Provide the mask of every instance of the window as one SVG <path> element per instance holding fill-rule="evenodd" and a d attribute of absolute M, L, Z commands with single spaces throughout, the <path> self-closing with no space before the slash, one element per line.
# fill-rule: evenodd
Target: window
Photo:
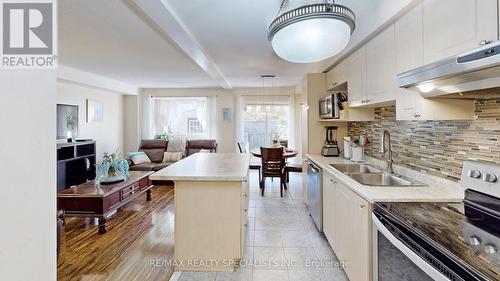
<path fill-rule="evenodd" d="M 153 97 L 153 134 L 155 135 L 165 132 L 177 136 L 183 136 L 191 138 L 199 138 L 210 137 L 210 132 L 209 128 L 210 124 L 209 105 L 209 98 L 205 97 Z"/>
<path fill-rule="evenodd" d="M 252 150 L 257 149 L 262 146 L 272 145 L 273 140 L 288 140 L 288 127 L 289 105 L 277 104 L 246 104 L 244 108 L 243 129 L 245 141 L 249 144 L 249 149 Z"/>
<path fill-rule="evenodd" d="M 203 132 L 202 127 L 200 121 L 196 118 L 188 118 L 188 133 L 191 134 L 200 134 Z"/>

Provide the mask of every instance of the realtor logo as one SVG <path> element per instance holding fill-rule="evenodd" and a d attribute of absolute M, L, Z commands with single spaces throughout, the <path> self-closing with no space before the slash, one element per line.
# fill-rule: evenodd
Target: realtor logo
<path fill-rule="evenodd" d="M 38 0 L 26 1 L 0 0 L 2 20 L 1 21 L 2 40 L 1 47 L 1 68 L 52 68 L 56 67 L 56 17 L 55 0 L 48 0 L 42 1 Z"/>

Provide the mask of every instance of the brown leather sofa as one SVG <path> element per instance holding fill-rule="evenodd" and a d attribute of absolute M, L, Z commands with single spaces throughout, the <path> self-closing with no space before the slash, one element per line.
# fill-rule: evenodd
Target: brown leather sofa
<path fill-rule="evenodd" d="M 166 167 L 172 163 L 165 162 L 167 163 L 162 163 L 163 159 L 164 153 L 167 149 L 168 141 L 162 140 L 142 140 L 138 151 L 142 151 L 148 156 L 152 163 L 144 163 L 135 165 L 132 163 L 130 163 L 130 171 L 157 171 L 162 169 Z"/>
<path fill-rule="evenodd" d="M 138 151 L 144 151 L 151 161 L 151 163 L 144 163 L 135 165 L 129 161 L 130 169 L 132 171 L 157 171 L 162 169 L 174 163 L 175 162 L 162 162 L 163 160 L 164 152 L 166 152 L 168 147 L 168 141 L 162 140 L 142 140 Z M 215 153 L 217 150 L 217 144 L 216 140 L 210 139 L 203 139 L 199 140 L 186 140 L 186 146 L 185 151 L 183 157 L 189 156 L 202 150 L 207 150 L 211 153 Z"/>
<path fill-rule="evenodd" d="M 198 152 L 202 150 L 207 150 L 211 153 L 216 153 L 217 151 L 217 144 L 216 140 L 212 139 L 201 139 L 199 140 L 188 140 L 186 144 L 186 157 Z"/>

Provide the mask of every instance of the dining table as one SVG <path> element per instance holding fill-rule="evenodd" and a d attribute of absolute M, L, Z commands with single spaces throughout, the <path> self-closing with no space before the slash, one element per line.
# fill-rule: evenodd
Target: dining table
<path fill-rule="evenodd" d="M 293 158 L 293 157 L 297 156 L 298 152 L 298 151 L 291 149 L 286 148 L 284 149 L 283 158 L 285 159 L 289 158 Z M 252 155 L 256 157 L 261 158 L 261 153 L 260 148 L 258 149 L 254 149 L 250 151 Z M 268 148 L 276 148 L 271 146 Z"/>

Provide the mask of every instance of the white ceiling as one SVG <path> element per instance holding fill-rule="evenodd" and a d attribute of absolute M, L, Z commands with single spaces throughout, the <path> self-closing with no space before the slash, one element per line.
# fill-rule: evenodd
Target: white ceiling
<path fill-rule="evenodd" d="M 59 2 L 59 62 L 65 65 L 128 83 L 143 88 L 216 87 L 220 85 L 207 74 L 178 46 L 170 38 L 148 23 L 153 15 L 145 15 L 132 11 L 130 3 L 135 0 L 65 0 Z M 296 85 L 307 72 L 321 72 L 335 61 L 337 57 L 315 64 L 296 64 L 283 61 L 275 55 L 267 39 L 267 27 L 276 15 L 281 0 L 219 0 L 215 1 L 197 0 L 149 0 L 153 1 L 163 1 L 170 11 L 186 30 L 197 42 L 230 85 L 234 87 L 257 87 L 262 85 L 261 74 L 276 74 L 275 85 L 280 86 Z M 356 28 L 346 52 L 363 40 L 414 0 L 340 0 L 336 3 L 347 5 L 354 11 L 357 17 Z M 288 8 L 298 6 L 302 3 L 316 1 L 290 0 Z"/>
<path fill-rule="evenodd" d="M 64 0 L 58 2 L 59 16 L 58 30 L 59 44 L 59 63 L 68 66 L 120 81 L 140 87 L 150 88 L 163 87 L 215 87 L 219 86 L 207 74 L 181 52 L 174 44 L 167 41 L 135 15 L 121 0 Z"/>

